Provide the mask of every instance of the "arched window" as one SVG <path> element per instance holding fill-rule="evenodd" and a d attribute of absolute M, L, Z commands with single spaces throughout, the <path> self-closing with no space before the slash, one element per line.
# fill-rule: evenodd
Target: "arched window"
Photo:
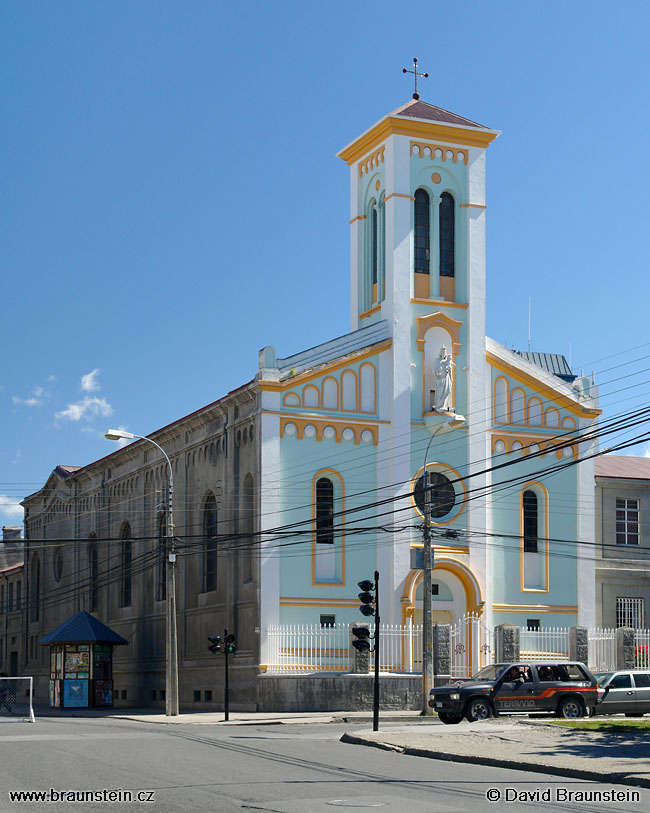
<path fill-rule="evenodd" d="M 88 602 L 89 612 L 95 612 L 98 608 L 98 552 L 96 543 L 91 543 L 88 548 L 89 585 Z M 93 533 L 90 538 L 95 538 Z"/>
<path fill-rule="evenodd" d="M 39 556 L 35 555 L 32 559 L 30 578 L 30 621 L 39 621 L 41 585 L 41 568 Z"/>
<path fill-rule="evenodd" d="M 454 277 L 455 273 L 455 262 L 454 258 L 455 250 L 455 211 L 454 200 L 451 194 L 444 192 L 441 196 L 439 215 L 440 264 L 439 265 L 440 276 Z"/>
<path fill-rule="evenodd" d="M 508 423 L 508 385 L 505 378 L 500 377 L 496 379 L 494 386 L 494 423 Z"/>
<path fill-rule="evenodd" d="M 166 515 L 161 512 L 158 517 L 157 561 L 157 571 L 156 600 L 161 601 L 166 600 L 167 590 L 167 528 Z"/>
<path fill-rule="evenodd" d="M 130 525 L 127 521 L 123 528 L 121 536 L 121 561 L 120 584 L 120 607 L 131 607 L 132 583 L 132 551 L 131 530 Z"/>
<path fill-rule="evenodd" d="M 334 522 L 333 518 L 334 508 L 334 487 L 332 481 L 327 478 L 320 478 L 316 484 L 316 542 L 331 544 L 334 542 Z"/>
<path fill-rule="evenodd" d="M 538 502 L 537 495 L 532 490 L 526 490 L 523 494 L 523 531 L 524 553 L 537 553 L 538 549 Z"/>
<path fill-rule="evenodd" d="M 511 422 L 514 424 L 525 424 L 525 394 L 523 390 L 517 388 L 512 390 L 511 397 Z"/>
<path fill-rule="evenodd" d="M 416 273 L 430 274 L 430 201 L 428 193 L 424 189 L 419 189 L 415 192 L 414 215 L 414 269 Z"/>
<path fill-rule="evenodd" d="M 373 294 L 372 301 L 376 302 L 376 287 L 378 279 L 379 240 L 378 225 L 378 207 L 374 203 L 371 208 L 370 219 L 371 223 L 370 227 L 371 253 L 370 275 L 373 288 Z"/>
<path fill-rule="evenodd" d="M 203 529 L 204 542 L 203 553 L 203 592 L 209 592 L 216 590 L 217 584 L 217 527 L 218 519 L 216 497 L 211 493 L 207 498 L 204 506 Z"/>

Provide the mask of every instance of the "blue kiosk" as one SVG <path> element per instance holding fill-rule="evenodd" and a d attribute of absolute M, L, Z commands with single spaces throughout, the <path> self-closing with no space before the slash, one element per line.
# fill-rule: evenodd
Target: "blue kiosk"
<path fill-rule="evenodd" d="M 49 707 L 70 708 L 94 708 L 109 707 L 113 705 L 113 685 L 112 676 L 113 646 L 126 645 L 127 641 L 89 613 L 81 610 L 42 638 L 39 643 L 50 647 Z"/>

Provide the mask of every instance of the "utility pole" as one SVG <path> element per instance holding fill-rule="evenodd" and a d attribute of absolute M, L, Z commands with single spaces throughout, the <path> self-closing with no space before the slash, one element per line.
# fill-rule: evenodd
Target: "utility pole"
<path fill-rule="evenodd" d="M 429 715 L 434 712 L 428 705 L 429 694 L 433 686 L 433 641 L 432 618 L 432 576 L 433 560 L 430 529 L 431 507 L 431 487 L 428 473 L 425 463 L 424 478 L 424 518 L 423 541 L 423 652 L 422 675 L 422 715 Z"/>

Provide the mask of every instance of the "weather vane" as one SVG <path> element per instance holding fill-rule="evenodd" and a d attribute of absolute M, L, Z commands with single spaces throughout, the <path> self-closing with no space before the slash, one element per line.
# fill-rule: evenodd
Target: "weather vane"
<path fill-rule="evenodd" d="M 418 100 L 420 97 L 417 90 L 417 81 L 418 75 L 428 79 L 429 73 L 421 73 L 417 71 L 418 58 L 413 58 L 413 70 L 408 70 L 405 68 L 403 68 L 403 73 L 412 73 L 414 76 L 414 88 L 413 99 Z"/>

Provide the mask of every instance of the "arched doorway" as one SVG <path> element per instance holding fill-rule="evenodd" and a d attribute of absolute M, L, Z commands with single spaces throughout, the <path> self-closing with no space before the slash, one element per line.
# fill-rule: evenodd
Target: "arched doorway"
<path fill-rule="evenodd" d="M 436 558 L 432 576 L 432 584 L 437 591 L 432 597 L 432 623 L 454 624 L 468 613 L 482 614 L 484 604 L 479 583 L 473 573 L 462 563 L 452 559 Z M 403 622 L 410 617 L 414 624 L 422 624 L 422 590 L 423 570 L 411 570 L 406 580 L 402 599 L 403 615 Z"/>

